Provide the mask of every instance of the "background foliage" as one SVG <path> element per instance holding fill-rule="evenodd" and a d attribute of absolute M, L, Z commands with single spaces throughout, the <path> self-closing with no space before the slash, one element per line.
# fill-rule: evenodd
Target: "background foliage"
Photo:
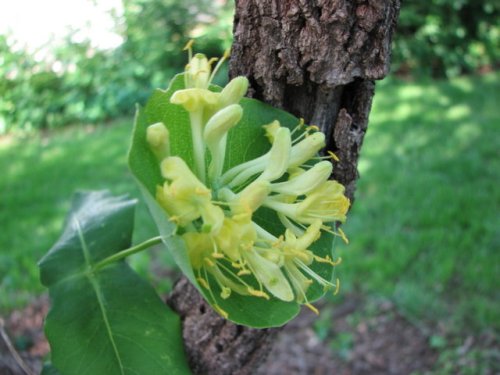
<path fill-rule="evenodd" d="M 182 48 L 190 37 L 196 38 L 198 49 L 205 51 L 212 56 L 220 56 L 230 45 L 231 21 L 231 4 L 222 2 L 215 6 L 210 0 L 187 0 L 180 2 L 172 0 L 123 0 L 124 16 L 116 20 L 117 30 L 124 40 L 123 44 L 113 50 L 99 50 L 93 47 L 89 41 L 74 42 L 69 34 L 65 42 L 54 49 L 50 58 L 42 61 L 35 60 L 35 54 L 12 48 L 15 41 L 11 36 L 0 35 L 0 134 L 9 131 L 53 128 L 76 123 L 95 123 L 134 113 L 136 103 L 144 103 L 152 88 L 165 87 L 173 74 L 181 70 L 186 62 L 186 55 Z"/>
<path fill-rule="evenodd" d="M 500 31 L 498 25 L 498 17 L 500 9 L 500 3 L 493 0 L 437 0 L 427 1 L 410 0 L 402 2 L 400 16 L 396 32 L 393 53 L 393 70 L 408 74 L 438 77 L 451 77 L 466 73 L 471 73 L 481 69 L 489 69 L 499 64 L 500 54 Z"/>
<path fill-rule="evenodd" d="M 54 50 L 51 58 L 39 62 L 32 53 L 12 48 L 15 41 L 11 36 L 0 35 L 0 134 L 10 131 L 54 128 L 77 123 L 96 123 L 133 113 L 135 102 L 143 103 L 153 88 L 166 86 L 173 73 L 181 70 L 186 60 L 182 47 L 190 37 L 197 40 L 197 48 L 210 56 L 218 56 L 231 44 L 232 1 L 187 0 L 181 2 L 173 0 L 123 0 L 124 14 L 116 19 L 116 30 L 123 37 L 124 43 L 113 50 L 100 50 L 93 48 L 89 41 L 73 42 L 71 36 Z M 499 61 L 500 30 L 495 22 L 499 9 L 498 3 L 492 0 L 436 0 L 432 1 L 409 1 L 403 3 L 398 29 L 395 37 L 393 70 L 401 74 L 416 76 L 448 77 L 493 68 Z"/>

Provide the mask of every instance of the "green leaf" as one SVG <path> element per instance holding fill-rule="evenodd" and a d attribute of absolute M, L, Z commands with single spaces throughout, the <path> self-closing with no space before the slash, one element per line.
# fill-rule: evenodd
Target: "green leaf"
<path fill-rule="evenodd" d="M 218 305 L 229 314 L 228 319 L 236 323 L 259 328 L 281 326 L 298 314 L 301 306 L 294 302 L 284 302 L 272 296 L 270 301 L 256 297 L 239 295 L 233 292 L 228 299 L 220 299 L 216 283 L 214 283 L 214 300 L 204 288 L 200 288 L 194 277 L 183 241 L 176 233 L 176 227 L 169 219 L 167 214 L 157 203 L 155 197 L 156 186 L 163 183 L 159 167 L 159 162 L 149 148 L 146 138 L 146 130 L 149 125 L 162 121 L 170 131 L 171 153 L 181 157 L 193 168 L 193 160 L 189 116 L 181 107 L 170 103 L 170 97 L 177 90 L 184 88 L 183 74 L 179 74 L 173 78 L 167 90 L 156 90 L 144 108 L 138 108 L 129 156 L 129 166 L 138 183 L 166 246 L 171 252 L 178 265 L 209 303 Z M 253 99 L 243 98 L 240 103 L 243 108 L 243 116 L 238 125 L 229 130 L 224 170 L 248 160 L 255 158 L 267 152 L 270 148 L 270 144 L 265 136 L 262 126 L 278 119 L 282 125 L 294 129 L 300 120 L 288 113 Z M 266 209 L 259 209 L 253 218 L 276 236 L 282 234 L 284 230 L 275 213 Z M 313 245 L 312 250 L 320 256 L 331 255 L 332 236 L 326 233 Z M 311 268 L 325 279 L 332 280 L 332 266 L 315 262 Z M 316 284 L 310 287 L 307 294 L 309 301 L 318 300 L 324 293 L 323 288 Z M 212 86 L 211 90 L 220 92 L 220 87 Z"/>
<path fill-rule="evenodd" d="M 113 197 L 107 192 L 89 192 L 76 195 L 61 238 L 40 262 L 40 267 L 42 283 L 49 288 L 52 306 L 46 320 L 45 331 L 52 350 L 51 359 L 55 367 L 65 375 L 150 374 L 189 374 L 183 348 L 179 318 L 161 300 L 150 285 L 142 279 L 123 261 L 116 262 L 97 271 L 93 268 L 96 263 L 130 246 L 133 227 L 134 209 L 136 202 L 125 197 Z"/>

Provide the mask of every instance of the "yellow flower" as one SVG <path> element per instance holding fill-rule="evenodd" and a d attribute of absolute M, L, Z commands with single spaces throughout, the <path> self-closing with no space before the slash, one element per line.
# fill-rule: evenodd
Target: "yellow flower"
<path fill-rule="evenodd" d="M 211 202 L 211 190 L 198 180 L 183 160 L 176 156 L 165 158 L 161 164 L 161 169 L 163 177 L 167 180 L 162 187 L 157 188 L 157 199 L 162 206 L 167 212 L 171 216 L 171 220 L 183 227 L 202 216 L 204 229 L 213 232 L 217 232 L 223 224 L 224 216 L 222 209 Z"/>
<path fill-rule="evenodd" d="M 163 123 L 159 122 L 149 126 L 147 129 L 146 138 L 149 145 L 158 160 L 162 160 L 170 155 L 170 151 L 169 132 L 166 126 Z"/>
<path fill-rule="evenodd" d="M 326 181 L 311 191 L 305 194 L 305 199 L 296 203 L 287 203 L 280 200 L 279 197 L 269 197 L 263 204 L 272 209 L 299 223 L 310 224 L 319 219 L 323 222 L 345 221 L 348 208 L 350 204 L 349 199 L 344 194 L 345 189 L 342 185 L 335 181 Z"/>
<path fill-rule="evenodd" d="M 322 226 L 321 220 L 317 219 L 308 227 L 303 235 L 299 237 L 296 236 L 288 229 L 285 234 L 285 239 L 282 245 L 282 249 L 284 254 L 284 268 L 288 277 L 290 280 L 295 292 L 297 301 L 302 304 L 304 300 L 308 304 L 306 294 L 309 287 L 314 281 L 320 284 L 326 289 L 336 288 L 336 285 L 320 276 L 309 267 L 314 260 L 334 266 L 341 262 L 333 262 L 329 257 L 323 258 L 315 255 L 312 251 L 308 249 L 321 235 L 320 231 Z"/>
<path fill-rule="evenodd" d="M 175 104 L 182 105 L 186 111 L 191 113 L 196 112 L 203 110 L 207 106 L 217 106 L 219 98 L 219 94 L 212 92 L 207 89 L 197 88 L 186 88 L 188 89 L 178 90 L 171 96 L 170 103 Z"/>
<path fill-rule="evenodd" d="M 189 114 L 193 147 L 194 166 L 192 170 L 179 156 L 170 156 L 168 129 L 161 123 L 151 125 L 147 130 L 146 139 L 160 163 L 164 184 L 157 187 L 157 200 L 180 229 L 197 282 L 209 295 L 216 311 L 227 318 L 227 313 L 217 304 L 216 291 L 222 299 L 230 298 L 232 293 L 268 299 L 272 296 L 283 301 L 296 301 L 318 312 L 308 301 L 307 292 L 312 283 L 317 283 L 327 289 L 340 287 L 314 271 L 314 262 L 337 265 L 330 257 L 319 257 L 310 248 L 325 231 L 346 239 L 340 228 L 335 233 L 327 223 L 345 220 L 350 202 L 344 194 L 344 187 L 337 182 L 328 180 L 332 172 L 332 164 L 316 154 L 325 146 L 325 135 L 315 126 L 305 126 L 303 119 L 292 132 L 275 120 L 262 128 L 271 145 L 269 151 L 261 156 L 232 167 L 223 173 L 228 132 L 238 124 L 243 115 L 243 109 L 238 103 L 248 89 L 248 80 L 244 77 L 236 77 L 218 93 L 209 90 L 209 86 L 221 62 L 212 70 L 212 61 L 200 54 L 193 55 L 188 44 L 190 59 L 185 72 L 185 88 L 174 93 L 169 101 L 183 107 Z M 274 235 L 256 223 L 254 215 L 262 207 L 274 210 L 284 227 L 284 233 Z"/>
<path fill-rule="evenodd" d="M 217 251 L 221 252 L 232 262 L 242 262 L 241 249 L 246 248 L 251 248 L 257 237 L 255 230 L 249 217 L 241 219 L 237 219 L 226 217 L 220 230 L 217 234 L 214 239 L 217 246 Z"/>

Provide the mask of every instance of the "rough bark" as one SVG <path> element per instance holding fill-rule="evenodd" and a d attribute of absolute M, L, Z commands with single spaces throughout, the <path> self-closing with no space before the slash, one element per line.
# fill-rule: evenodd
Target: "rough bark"
<path fill-rule="evenodd" d="M 374 80 L 383 78 L 389 71 L 391 39 L 399 12 L 400 0 L 236 0 L 234 36 L 230 67 L 230 76 L 245 75 L 250 81 L 249 95 L 304 118 L 307 124 L 316 124 L 327 136 L 327 150 L 333 151 L 340 159 L 334 166 L 333 178 L 346 185 L 348 195 L 352 200 L 358 175 L 357 162 L 367 125 L 374 89 Z M 276 330 L 257 330 L 237 326 L 216 315 L 186 280 L 182 279 L 175 287 L 168 302 L 182 317 L 185 346 L 193 371 L 198 374 L 252 374 L 268 353 Z"/>

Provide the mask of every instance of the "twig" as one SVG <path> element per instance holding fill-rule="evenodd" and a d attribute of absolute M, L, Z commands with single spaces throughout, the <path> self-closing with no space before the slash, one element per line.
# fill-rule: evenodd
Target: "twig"
<path fill-rule="evenodd" d="M 6 345 L 9 351 L 17 364 L 22 370 L 26 375 L 35 375 L 35 373 L 31 370 L 20 356 L 14 347 L 7 334 L 4 328 L 4 321 L 1 317 L 0 320 L 0 336 Z"/>

